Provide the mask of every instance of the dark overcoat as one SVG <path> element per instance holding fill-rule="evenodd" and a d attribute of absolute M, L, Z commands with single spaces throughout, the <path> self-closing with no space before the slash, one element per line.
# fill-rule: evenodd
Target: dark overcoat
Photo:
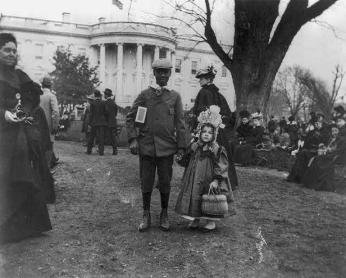
<path fill-rule="evenodd" d="M 178 149 L 185 149 L 187 145 L 185 123 L 184 125 L 182 103 L 179 93 L 173 90 L 163 89 L 162 93 L 157 93 L 155 88 L 149 87 L 149 88 L 141 92 L 136 99 L 130 111 L 127 116 L 127 129 L 129 142 L 136 138 L 138 140 L 139 148 L 139 154 L 143 156 L 159 157 L 163 157 L 171 155 L 177 152 Z M 147 108 L 146 118 L 144 123 L 137 123 L 135 122 L 137 111 L 139 106 Z"/>
<path fill-rule="evenodd" d="M 117 118 L 118 109 L 116 104 L 113 100 L 109 98 L 105 102 L 106 118 L 108 127 L 112 128 L 116 128 L 117 126 L 117 121 L 116 116 Z"/>
<path fill-rule="evenodd" d="M 101 126 L 107 126 L 106 114 L 106 110 L 105 101 L 104 101 L 100 99 L 95 99 L 91 104 L 90 109 L 90 113 L 89 124 L 94 127 Z"/>

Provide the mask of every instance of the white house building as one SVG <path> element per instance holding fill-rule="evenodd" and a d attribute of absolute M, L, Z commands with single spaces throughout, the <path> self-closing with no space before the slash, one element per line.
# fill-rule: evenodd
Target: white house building
<path fill-rule="evenodd" d="M 18 40 L 18 49 L 20 57 L 19 66 L 36 81 L 41 81 L 44 76 L 54 70 L 52 59 L 57 48 L 62 47 L 69 47 L 74 54 L 83 54 L 87 56 L 92 66 L 98 65 L 99 77 L 101 84 L 100 89 L 109 88 L 115 92 L 117 104 L 123 107 L 131 105 L 133 101 L 140 91 L 148 86 L 154 81 L 151 66 L 154 59 L 165 57 L 171 59 L 173 66 L 172 75 L 169 86 L 178 91 L 182 97 L 184 108 L 188 109 L 192 106 L 197 93 L 200 88 L 198 81 L 195 77 L 196 70 L 212 63 L 218 71 L 215 82 L 228 101 L 233 111 L 235 106 L 235 99 L 232 79 L 229 72 L 223 65 L 207 44 L 198 44 L 195 48 L 195 40 L 179 40 L 176 29 L 154 24 L 139 22 L 107 22 L 105 18 L 99 18 L 98 23 L 90 25 L 74 23 L 70 22 L 70 13 L 63 13 L 62 21 L 1 15 L 0 20 L 0 32 L 12 32 Z"/>

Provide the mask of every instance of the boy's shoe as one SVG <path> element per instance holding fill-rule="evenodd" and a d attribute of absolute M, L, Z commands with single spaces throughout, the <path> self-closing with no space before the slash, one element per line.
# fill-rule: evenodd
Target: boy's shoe
<path fill-rule="evenodd" d="M 165 231 L 169 231 L 170 227 L 170 225 L 168 220 L 168 216 L 167 209 L 162 209 L 162 210 L 160 214 L 160 226 L 159 226 L 161 230 Z"/>
<path fill-rule="evenodd" d="M 149 229 L 151 225 L 151 218 L 150 211 L 144 211 L 143 215 L 143 219 L 139 226 L 138 227 L 139 232 L 143 232 Z"/>

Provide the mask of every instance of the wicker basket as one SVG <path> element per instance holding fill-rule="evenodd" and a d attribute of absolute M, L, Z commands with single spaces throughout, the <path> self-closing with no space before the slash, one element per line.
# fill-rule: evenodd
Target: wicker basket
<path fill-rule="evenodd" d="M 202 195 L 202 200 L 201 209 L 203 214 L 207 216 L 214 216 L 214 217 L 227 215 L 228 211 L 228 205 L 226 196 L 222 194 L 214 194 L 209 188 L 209 190 L 208 194 L 206 194 Z"/>

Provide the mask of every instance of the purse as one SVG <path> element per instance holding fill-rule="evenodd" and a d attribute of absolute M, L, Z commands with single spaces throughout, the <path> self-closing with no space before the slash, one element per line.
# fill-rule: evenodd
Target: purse
<path fill-rule="evenodd" d="M 225 195 L 218 192 L 215 193 L 210 186 L 208 193 L 209 194 L 203 194 L 202 197 L 201 208 L 202 214 L 206 216 L 217 217 L 224 217 L 228 212 L 228 206 L 227 199 Z"/>

